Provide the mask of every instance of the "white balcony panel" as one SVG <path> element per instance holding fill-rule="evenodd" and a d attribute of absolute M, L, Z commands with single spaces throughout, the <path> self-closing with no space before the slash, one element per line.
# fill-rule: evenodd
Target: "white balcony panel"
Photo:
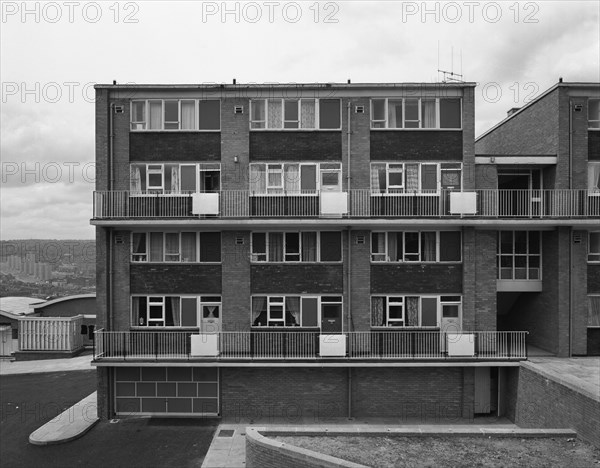
<path fill-rule="evenodd" d="M 192 196 L 192 213 L 196 215 L 219 215 L 219 193 L 193 193 Z"/>
<path fill-rule="evenodd" d="M 319 354 L 323 357 L 346 357 L 346 335 L 338 334 L 333 335 L 319 335 L 320 345 L 320 349 Z"/>
<path fill-rule="evenodd" d="M 447 333 L 446 335 L 448 356 L 467 356 L 471 357 L 475 355 L 475 334 L 455 333 Z"/>
<path fill-rule="evenodd" d="M 219 356 L 219 351 L 218 346 L 219 334 L 214 333 L 212 334 L 195 334 L 191 335 L 191 350 L 190 355 L 198 357 L 207 356 Z"/>
<path fill-rule="evenodd" d="M 476 200 L 477 196 L 476 192 L 450 192 L 450 212 L 453 214 L 466 214 L 473 215 L 477 213 L 477 205 Z"/>
<path fill-rule="evenodd" d="M 347 192 L 321 192 L 320 199 L 321 215 L 335 215 L 339 216 L 348 213 L 348 196 Z"/>

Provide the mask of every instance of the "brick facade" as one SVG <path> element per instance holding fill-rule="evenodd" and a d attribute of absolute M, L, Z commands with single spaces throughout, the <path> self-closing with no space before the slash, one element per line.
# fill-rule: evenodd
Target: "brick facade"
<path fill-rule="evenodd" d="M 130 161 L 150 162 L 154 161 L 163 162 L 167 161 L 190 162 L 204 161 L 209 162 L 221 162 L 221 137 L 220 132 L 178 132 L 174 133 L 156 132 L 131 132 L 129 140 Z"/>
<path fill-rule="evenodd" d="M 415 131 L 403 130 L 401 131 L 371 131 L 370 144 L 370 158 L 374 161 L 462 161 L 463 155 L 463 140 L 461 131 L 421 130 Z"/>

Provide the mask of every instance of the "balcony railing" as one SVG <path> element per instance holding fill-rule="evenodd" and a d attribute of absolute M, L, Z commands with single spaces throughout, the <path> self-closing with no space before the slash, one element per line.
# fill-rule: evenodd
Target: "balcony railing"
<path fill-rule="evenodd" d="M 343 342 L 345 351 L 336 358 L 344 360 L 504 360 L 522 360 L 527 358 L 526 343 L 526 332 L 482 331 L 453 334 L 436 331 L 415 330 L 351 332 L 339 335 L 327 335 L 325 341 L 319 332 L 291 331 L 223 332 L 214 340 L 204 339 L 212 335 L 201 335 L 184 331 L 110 331 L 98 330 L 96 334 L 94 356 L 95 361 L 130 360 L 215 360 L 220 361 L 235 360 L 244 361 L 267 360 L 326 360 L 332 358 L 322 356 L 327 341 Z M 192 345 L 195 339 L 209 344 L 214 341 L 215 350 L 204 354 Z"/>
<path fill-rule="evenodd" d="M 459 192 L 447 190 L 397 193 L 374 192 L 369 189 L 355 189 L 343 193 L 332 201 L 332 192 L 286 193 L 267 195 L 257 195 L 245 190 L 227 190 L 209 194 L 159 193 L 145 193 L 122 191 L 94 191 L 94 219 L 164 218 L 308 218 L 331 217 L 358 218 L 413 218 L 417 217 L 434 218 L 528 218 L 532 219 L 553 218 L 600 218 L 600 193 L 586 190 L 507 190 L 481 189 L 468 192 Z"/>

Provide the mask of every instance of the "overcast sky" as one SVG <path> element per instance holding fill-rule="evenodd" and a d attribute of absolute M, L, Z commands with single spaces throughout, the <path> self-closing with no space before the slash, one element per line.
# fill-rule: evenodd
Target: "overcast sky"
<path fill-rule="evenodd" d="M 2 84 L 1 139 L 2 176 L 0 237 L 4 240 L 26 238 L 94 238 L 90 222 L 94 181 L 94 83 L 191 83 L 230 82 L 235 77 L 238 83 L 345 82 L 440 82 L 438 68 L 462 74 L 465 81 L 476 82 L 476 136 L 481 134 L 503 118 L 511 107 L 519 107 L 557 82 L 560 76 L 566 81 L 600 81 L 599 1 L 477 2 L 282 2 L 164 2 L 160 1 L 114 2 L 6 2 L 2 2 L 0 76 Z"/>

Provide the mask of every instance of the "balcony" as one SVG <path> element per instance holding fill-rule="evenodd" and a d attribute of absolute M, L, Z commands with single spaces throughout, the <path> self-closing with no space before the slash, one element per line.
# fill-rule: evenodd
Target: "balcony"
<path fill-rule="evenodd" d="M 315 362 L 378 361 L 488 361 L 502 360 L 507 361 L 527 359 L 526 342 L 526 332 L 489 332 L 483 331 L 459 333 L 444 333 L 439 331 L 403 330 L 353 332 L 337 335 L 323 335 L 316 331 L 264 331 L 224 332 L 207 336 L 185 331 L 110 331 L 98 330 L 96 334 L 94 356 L 94 361 L 203 361 L 218 362 L 293 361 Z"/>
<path fill-rule="evenodd" d="M 282 218 L 459 218 L 484 219 L 539 219 L 600 218 L 600 193 L 593 193 L 587 190 L 506 190 L 484 189 L 467 192 L 458 192 L 446 190 L 409 193 L 374 193 L 368 189 L 355 189 L 348 192 L 322 192 L 267 195 L 257 195 L 244 190 L 232 190 L 206 194 L 160 193 L 143 193 L 123 191 L 94 191 L 94 220 L 117 219 L 215 219 Z"/>

